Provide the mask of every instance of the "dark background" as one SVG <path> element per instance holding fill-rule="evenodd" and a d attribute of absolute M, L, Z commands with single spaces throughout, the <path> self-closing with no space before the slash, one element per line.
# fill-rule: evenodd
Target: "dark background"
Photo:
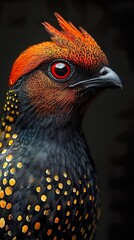
<path fill-rule="evenodd" d="M 120 1 L 118 0 L 114 1 L 84 0 L 80 1 L 76 0 L 56 0 L 58 1 L 47 0 L 7 1 L 1 0 L 0 3 L 0 115 L 2 115 L 2 108 L 4 101 L 6 91 L 8 87 L 8 80 L 12 65 L 17 56 L 30 45 L 49 40 L 49 36 L 44 30 L 41 24 L 45 20 L 57 27 L 58 25 L 53 14 L 56 11 L 62 15 L 66 20 L 69 20 L 78 27 L 79 25 L 86 29 L 95 39 L 99 44 L 107 55 L 111 68 L 115 70 L 123 81 L 123 90 L 107 90 L 94 101 L 85 116 L 83 125 L 86 137 L 89 144 L 91 153 L 97 168 L 101 191 L 102 205 L 102 215 L 97 234 L 97 240 L 123 240 L 134 239 L 133 228 L 133 206 L 134 206 L 132 194 L 133 190 L 132 182 L 134 154 L 134 60 L 134 26 L 133 22 L 134 14 L 134 1 Z"/>

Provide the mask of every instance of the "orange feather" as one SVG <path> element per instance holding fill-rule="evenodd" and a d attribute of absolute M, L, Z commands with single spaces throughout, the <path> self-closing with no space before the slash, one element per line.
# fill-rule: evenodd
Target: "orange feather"
<path fill-rule="evenodd" d="M 55 28 L 48 23 L 47 22 L 43 23 L 46 30 L 51 36 L 52 42 L 44 42 L 30 47 L 21 54 L 17 59 L 14 64 L 10 75 L 9 84 L 11 86 L 15 84 L 18 80 L 18 79 L 34 70 L 35 69 L 44 62 L 48 60 L 59 58 L 63 58 L 84 66 L 89 68 L 92 70 L 96 68 L 102 64 L 108 64 L 108 62 L 105 55 L 95 41 L 81 26 L 79 31 L 72 23 L 65 21 L 58 13 L 54 13 L 57 19 L 62 30 L 60 31 Z"/>

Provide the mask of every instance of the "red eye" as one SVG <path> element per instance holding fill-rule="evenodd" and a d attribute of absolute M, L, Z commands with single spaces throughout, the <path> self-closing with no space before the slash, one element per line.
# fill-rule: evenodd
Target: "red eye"
<path fill-rule="evenodd" d="M 71 69 L 70 65 L 66 62 L 55 62 L 51 65 L 50 69 L 51 73 L 52 74 L 54 78 L 59 79 L 64 79 L 68 77 L 69 77 L 70 73 L 71 73 Z"/>

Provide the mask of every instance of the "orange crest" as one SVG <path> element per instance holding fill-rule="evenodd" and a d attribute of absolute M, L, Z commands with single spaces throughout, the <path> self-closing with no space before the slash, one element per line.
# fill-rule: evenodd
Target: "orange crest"
<path fill-rule="evenodd" d="M 55 13 L 55 15 L 62 29 L 61 31 L 56 29 L 47 22 L 43 23 L 44 26 L 51 36 L 52 42 L 44 42 L 30 47 L 21 54 L 16 60 L 14 64 L 10 75 L 9 84 L 11 86 L 15 84 L 19 78 L 31 72 L 41 64 L 46 61 L 53 59 L 59 58 L 63 58 L 72 61 L 85 67 L 87 66 L 92 70 L 96 68 L 101 65 L 108 64 L 108 62 L 105 55 L 95 41 L 84 29 L 80 27 L 80 31 L 71 23 L 64 20 L 59 14 Z"/>

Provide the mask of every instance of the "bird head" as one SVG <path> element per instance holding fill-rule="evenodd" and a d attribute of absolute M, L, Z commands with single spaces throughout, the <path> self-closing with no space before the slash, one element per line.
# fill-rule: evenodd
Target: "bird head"
<path fill-rule="evenodd" d="M 64 20 L 59 14 L 55 13 L 57 19 L 62 30 L 60 31 L 56 29 L 45 21 L 43 24 L 46 30 L 51 36 L 51 42 L 44 42 L 30 47 L 21 54 L 16 60 L 13 66 L 10 77 L 9 82 L 10 87 L 19 90 L 21 96 L 25 102 L 25 106 L 29 109 L 29 105 L 38 115 L 47 116 L 54 115 L 58 117 L 67 118 L 75 113 L 79 114 L 85 112 L 85 107 L 92 99 L 95 96 L 103 89 L 108 88 L 121 87 L 121 83 L 119 78 L 116 73 L 111 70 L 108 66 L 108 61 L 105 55 L 94 39 L 83 29 L 80 26 L 79 30 L 71 23 Z"/>

